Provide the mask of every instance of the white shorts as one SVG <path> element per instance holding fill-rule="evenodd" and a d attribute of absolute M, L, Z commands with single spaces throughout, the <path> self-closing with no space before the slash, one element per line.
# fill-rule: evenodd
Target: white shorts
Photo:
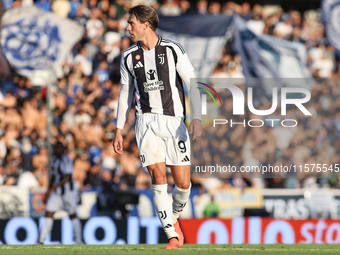
<path fill-rule="evenodd" d="M 77 210 L 77 195 L 76 191 L 69 191 L 71 192 L 67 192 L 63 195 L 59 195 L 55 193 L 52 193 L 48 199 L 46 207 L 46 211 L 49 212 L 56 212 L 62 210 L 66 211 L 69 215 L 76 214 Z"/>
<path fill-rule="evenodd" d="M 137 116 L 136 125 L 136 138 L 139 150 L 141 163 L 143 167 L 157 163 L 163 162 L 167 165 L 190 165 L 190 138 L 185 124 L 182 118 L 178 117 L 150 113 L 146 113 L 140 116 Z"/>

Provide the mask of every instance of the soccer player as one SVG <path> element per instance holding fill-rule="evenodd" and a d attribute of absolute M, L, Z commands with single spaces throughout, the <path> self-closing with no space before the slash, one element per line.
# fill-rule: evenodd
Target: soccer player
<path fill-rule="evenodd" d="M 52 179 L 50 182 L 49 188 L 46 194 L 45 200 L 46 206 L 45 222 L 41 230 L 39 240 L 39 244 L 43 244 L 47 235 L 51 232 L 53 225 L 53 216 L 55 212 L 62 209 L 68 212 L 70 218 L 72 222 L 75 241 L 78 245 L 82 243 L 82 233 L 80 220 L 78 219 L 76 214 L 77 206 L 77 198 L 76 191 L 74 187 L 72 178 L 73 166 L 73 162 L 64 151 L 65 151 L 64 145 L 60 142 L 57 142 L 54 146 L 54 154 L 51 160 L 52 175 Z"/>
<path fill-rule="evenodd" d="M 147 167 L 152 179 L 153 199 L 158 215 L 170 243 L 164 249 L 177 249 L 183 245 L 184 237 L 177 220 L 189 198 L 191 185 L 190 180 L 190 143 L 188 131 L 184 123 L 185 111 L 185 101 L 183 89 L 183 81 L 187 87 L 193 111 L 193 119 L 189 128 L 189 133 L 193 135 L 194 140 L 202 134 L 200 108 L 201 104 L 200 95 L 197 86 L 190 85 L 190 79 L 195 77 L 193 68 L 183 47 L 177 42 L 156 35 L 155 31 L 159 22 L 157 14 L 150 6 L 139 5 L 130 9 L 127 30 L 130 34 L 132 40 L 135 44 L 124 52 L 121 61 L 121 88 L 118 105 L 117 128 L 113 146 L 116 153 L 123 154 L 123 138 L 121 133 L 125 123 L 131 105 L 134 89 L 136 96 L 136 138 L 143 167 Z M 175 185 L 172 196 L 173 200 L 172 206 L 167 191 L 166 165 L 170 167 L 174 179 Z"/>
<path fill-rule="evenodd" d="M 6 77 L 10 72 L 10 68 L 6 59 L 2 51 L 1 46 L 0 49 L 0 79 L 2 79 Z M 3 14 L 3 0 L 0 0 L 0 29 L 1 27 L 1 21 Z"/>

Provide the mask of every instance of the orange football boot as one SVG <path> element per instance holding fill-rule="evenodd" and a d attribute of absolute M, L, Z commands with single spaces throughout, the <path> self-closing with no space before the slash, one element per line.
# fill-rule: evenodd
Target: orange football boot
<path fill-rule="evenodd" d="M 177 249 L 181 248 L 179 246 L 179 242 L 177 238 L 172 238 L 169 240 L 169 244 L 168 245 L 163 248 L 165 249 Z"/>
<path fill-rule="evenodd" d="M 184 243 L 184 236 L 179 224 L 178 220 L 177 219 L 176 223 L 174 223 L 175 232 L 179 235 L 178 238 L 179 243 L 179 247 L 182 247 Z"/>

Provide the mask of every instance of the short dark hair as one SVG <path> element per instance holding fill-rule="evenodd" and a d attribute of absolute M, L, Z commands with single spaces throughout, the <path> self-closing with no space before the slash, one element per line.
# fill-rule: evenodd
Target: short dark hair
<path fill-rule="evenodd" d="M 54 148 L 58 148 L 58 147 L 63 149 L 64 151 L 65 149 L 65 147 L 63 143 L 59 141 L 58 141 L 54 144 Z"/>
<path fill-rule="evenodd" d="M 150 25 L 152 30 L 155 31 L 158 26 L 159 22 L 159 19 L 157 14 L 153 8 L 149 6 L 143 5 L 137 5 L 129 10 L 129 14 L 132 16 L 133 15 L 142 23 L 149 22 Z"/>

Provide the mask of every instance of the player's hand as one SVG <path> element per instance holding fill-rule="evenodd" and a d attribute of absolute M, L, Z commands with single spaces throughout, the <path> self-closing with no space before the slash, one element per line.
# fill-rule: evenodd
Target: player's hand
<path fill-rule="evenodd" d="M 194 119 L 191 123 L 189 127 L 189 133 L 190 135 L 193 134 L 193 138 L 192 139 L 194 140 L 199 137 L 201 136 L 202 132 L 202 130 L 201 121 L 197 119 Z"/>
<path fill-rule="evenodd" d="M 117 130 L 113 144 L 114 151 L 118 154 L 123 154 L 123 136 L 122 136 L 120 131 Z"/>

